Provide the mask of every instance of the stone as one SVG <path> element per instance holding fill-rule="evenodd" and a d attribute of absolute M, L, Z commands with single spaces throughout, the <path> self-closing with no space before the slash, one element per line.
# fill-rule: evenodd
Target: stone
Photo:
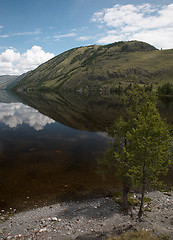
<path fill-rule="evenodd" d="M 49 230 L 46 228 L 41 229 L 39 230 L 40 234 L 42 232 L 47 232 Z"/>
<path fill-rule="evenodd" d="M 164 195 L 171 196 L 172 196 L 171 193 L 165 192 L 164 191 Z"/>

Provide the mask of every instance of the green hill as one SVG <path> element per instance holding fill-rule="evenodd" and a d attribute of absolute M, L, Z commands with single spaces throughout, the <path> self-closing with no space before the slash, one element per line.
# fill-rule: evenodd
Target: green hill
<path fill-rule="evenodd" d="M 164 83 L 168 81 L 173 81 L 173 50 L 158 50 L 154 47 L 146 43 L 137 41 L 129 41 L 127 42 L 117 42 L 112 44 L 100 46 L 98 45 L 91 45 L 91 46 L 75 48 L 65 52 L 53 58 L 27 74 L 22 80 L 17 83 L 15 89 L 21 90 L 25 89 L 48 90 L 82 90 L 86 91 L 91 90 L 108 90 L 120 86 L 123 88 L 127 87 L 130 83 L 145 84 L 156 84 Z"/>

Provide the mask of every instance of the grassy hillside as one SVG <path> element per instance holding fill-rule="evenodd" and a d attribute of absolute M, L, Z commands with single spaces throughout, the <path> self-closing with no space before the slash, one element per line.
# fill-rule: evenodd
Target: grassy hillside
<path fill-rule="evenodd" d="M 12 84 L 18 76 L 14 75 L 3 75 L 1 76 L 0 77 L 0 89 L 3 90 L 8 88 L 8 86 Z"/>
<path fill-rule="evenodd" d="M 103 46 L 95 45 L 84 47 L 74 48 L 59 55 L 48 61 L 26 75 L 15 87 L 15 89 L 28 89 L 51 90 L 67 90 L 71 89 L 80 90 L 107 90 L 113 88 L 115 88 L 120 85 L 125 88 L 127 86 L 131 83 L 144 84 L 157 84 L 164 83 L 168 81 L 173 81 L 173 50 L 158 50 L 149 44 L 137 41 L 131 41 L 127 42 L 119 42 Z"/>

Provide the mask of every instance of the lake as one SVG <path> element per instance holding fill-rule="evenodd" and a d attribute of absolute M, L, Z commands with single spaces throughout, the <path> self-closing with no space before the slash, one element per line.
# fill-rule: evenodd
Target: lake
<path fill-rule="evenodd" d="M 124 108 L 118 95 L 99 95 L 95 94 L 83 95 L 79 93 L 26 93 L 17 97 L 10 93 L 4 91 L 0 91 L 0 209 L 7 210 L 14 207 L 18 211 L 25 209 L 54 203 L 58 201 L 74 199 L 80 199 L 84 197 L 91 197 L 94 195 L 108 195 L 120 187 L 120 182 L 117 178 L 110 176 L 105 182 L 96 174 L 97 166 L 97 160 L 102 158 L 107 145 L 110 139 L 105 132 L 105 128 L 111 124 L 117 118 L 124 115 Z M 159 105 L 159 109 L 163 117 L 166 117 L 169 122 L 173 124 L 173 101 L 163 99 Z M 173 183 L 171 172 L 167 178 L 169 182 Z"/>

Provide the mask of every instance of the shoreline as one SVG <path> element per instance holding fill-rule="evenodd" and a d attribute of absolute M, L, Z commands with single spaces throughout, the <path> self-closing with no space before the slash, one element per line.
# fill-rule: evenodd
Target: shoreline
<path fill-rule="evenodd" d="M 88 199 L 81 201 L 73 201 L 58 203 L 56 204 L 14 214 L 6 220 L 0 222 L 0 240 L 11 239 L 25 239 L 40 240 L 45 239 L 74 240 L 101 239 L 105 240 L 110 236 L 118 235 L 130 230 L 134 231 L 144 229 L 152 232 L 157 235 L 164 235 L 169 236 L 171 240 L 173 239 L 173 191 L 169 192 L 170 193 L 164 192 L 154 191 L 146 194 L 146 197 L 152 199 L 152 201 L 145 204 L 145 214 L 141 222 L 137 221 L 137 207 L 133 207 L 132 211 L 133 213 L 133 218 L 129 215 L 124 215 L 119 205 L 110 198 L 108 197 L 104 197 Z"/>

